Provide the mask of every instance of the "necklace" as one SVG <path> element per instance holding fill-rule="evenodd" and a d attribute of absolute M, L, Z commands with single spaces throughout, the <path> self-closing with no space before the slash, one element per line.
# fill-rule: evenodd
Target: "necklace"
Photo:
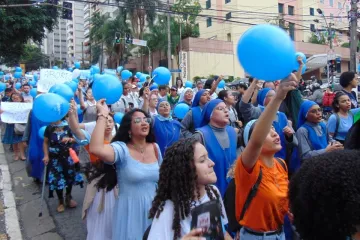
<path fill-rule="evenodd" d="M 141 153 L 142 157 L 141 163 L 142 162 L 144 162 L 145 155 L 146 149 L 146 145 L 145 147 L 141 147 L 134 145 L 136 144 L 131 144 L 132 147 L 137 151 Z"/>

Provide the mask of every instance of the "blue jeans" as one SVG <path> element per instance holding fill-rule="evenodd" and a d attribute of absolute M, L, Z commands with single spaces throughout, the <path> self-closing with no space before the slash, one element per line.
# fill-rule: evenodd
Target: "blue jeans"
<path fill-rule="evenodd" d="M 276 234 L 268 236 L 265 235 L 261 236 L 254 235 L 246 231 L 243 226 L 240 231 L 240 240 L 285 240 L 285 234 L 283 230 L 280 234 Z"/>

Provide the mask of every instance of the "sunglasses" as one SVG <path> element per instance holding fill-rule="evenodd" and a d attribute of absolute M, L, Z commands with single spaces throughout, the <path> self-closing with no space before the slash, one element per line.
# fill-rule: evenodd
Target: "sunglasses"
<path fill-rule="evenodd" d="M 150 124 L 152 120 L 153 119 L 146 117 L 142 118 L 140 117 L 136 117 L 138 118 L 134 118 L 133 122 L 136 124 L 141 124 L 139 123 L 143 122 Z"/>

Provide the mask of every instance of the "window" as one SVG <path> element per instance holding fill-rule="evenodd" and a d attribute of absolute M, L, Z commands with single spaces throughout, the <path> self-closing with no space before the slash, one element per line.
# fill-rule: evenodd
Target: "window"
<path fill-rule="evenodd" d="M 324 3 L 324 0 L 320 0 L 320 3 Z"/>
<path fill-rule="evenodd" d="M 294 6 L 289 5 L 288 8 L 288 15 L 294 15 Z"/>
<path fill-rule="evenodd" d="M 342 5 L 341 2 L 338 2 L 338 9 L 342 9 Z"/>
<path fill-rule="evenodd" d="M 334 4 L 334 1 L 333 0 L 329 0 L 329 4 L 332 8 Z"/>
<path fill-rule="evenodd" d="M 310 24 L 310 30 L 313 32 L 317 31 L 315 29 L 315 24 Z"/>
<path fill-rule="evenodd" d="M 207 19 L 207 27 L 211 27 L 212 25 L 212 19 L 213 18 L 209 17 Z"/>
<path fill-rule="evenodd" d="M 229 20 L 231 17 L 231 12 L 230 12 L 226 14 L 226 20 Z"/>
<path fill-rule="evenodd" d="M 225 4 L 230 3 L 232 1 L 230 0 L 225 0 Z"/>
<path fill-rule="evenodd" d="M 207 0 L 206 3 L 206 9 L 212 8 L 211 7 L 211 0 Z"/>
<path fill-rule="evenodd" d="M 294 41 L 295 39 L 295 30 L 294 23 L 289 23 L 289 34 L 292 40 Z"/>
<path fill-rule="evenodd" d="M 349 5 L 346 6 L 346 11 L 349 12 L 350 8 L 349 9 Z"/>
<path fill-rule="evenodd" d="M 278 12 L 280 13 L 284 13 L 284 4 L 280 3 L 278 5 Z"/>
<path fill-rule="evenodd" d="M 314 16 L 314 8 L 310 8 L 310 15 L 313 16 Z"/>
<path fill-rule="evenodd" d="M 231 33 L 228 33 L 227 36 L 227 41 L 230 42 L 231 42 Z"/>

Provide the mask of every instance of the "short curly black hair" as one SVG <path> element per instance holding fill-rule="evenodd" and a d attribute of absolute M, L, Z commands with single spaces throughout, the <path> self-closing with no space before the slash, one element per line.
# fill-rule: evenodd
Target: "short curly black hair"
<path fill-rule="evenodd" d="M 340 77 L 340 81 L 339 81 L 341 86 L 344 88 L 349 86 L 350 82 L 355 78 L 355 72 L 347 71 L 349 72 L 343 72 Z"/>
<path fill-rule="evenodd" d="M 161 166 L 157 192 L 152 204 L 152 208 L 150 210 L 149 218 L 151 219 L 159 217 L 164 208 L 166 200 L 171 200 L 174 205 L 174 215 L 172 224 L 172 228 L 174 231 L 174 239 L 180 239 L 181 229 L 180 221 L 185 219 L 191 212 L 191 208 L 193 207 L 196 200 L 200 200 L 200 192 L 196 184 L 197 179 L 196 168 L 194 162 L 194 145 L 199 142 L 192 138 L 189 139 L 184 139 L 180 140 L 167 149 Z M 208 185 L 205 188 L 210 200 L 220 199 L 219 193 L 212 186 Z M 194 196 L 195 191 L 197 194 Z"/>
<path fill-rule="evenodd" d="M 299 170 L 291 179 L 289 190 L 290 209 L 294 215 L 294 224 L 302 239 L 307 240 L 316 240 L 329 239 L 344 240 L 353 235 L 357 232 L 356 227 L 360 225 L 360 170 L 359 151 L 353 150 L 342 150 L 321 155 L 308 159 L 303 164 Z"/>

